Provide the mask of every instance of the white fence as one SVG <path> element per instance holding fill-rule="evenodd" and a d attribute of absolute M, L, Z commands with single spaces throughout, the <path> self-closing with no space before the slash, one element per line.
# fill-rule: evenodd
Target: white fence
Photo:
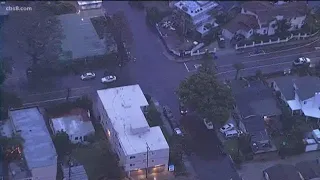
<path fill-rule="evenodd" d="M 242 45 L 244 46 L 238 46 L 236 43 L 235 49 L 237 50 L 242 49 L 255 47 L 267 45 L 283 43 L 287 42 L 294 39 L 298 40 L 307 38 L 312 37 L 318 33 L 319 31 L 313 34 L 304 34 L 298 33 L 300 34 L 296 35 L 291 34 L 291 36 L 286 38 L 286 39 L 281 40 L 279 37 L 278 40 L 274 41 L 273 42 L 270 38 L 269 42 L 265 42 L 261 41 L 262 42 L 258 43 L 253 42 L 253 43 L 248 45 L 246 44 Z"/>

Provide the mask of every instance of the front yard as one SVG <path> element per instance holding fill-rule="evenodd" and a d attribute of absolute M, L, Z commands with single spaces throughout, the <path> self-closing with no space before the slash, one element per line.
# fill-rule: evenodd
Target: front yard
<path fill-rule="evenodd" d="M 96 127 L 97 135 L 97 140 L 93 143 L 88 146 L 79 146 L 73 150 L 72 155 L 75 159 L 85 167 L 88 177 L 93 180 L 104 179 L 122 179 L 124 176 L 122 169 L 118 167 L 116 155 L 111 152 L 107 139 L 106 139 L 102 129 Z"/>

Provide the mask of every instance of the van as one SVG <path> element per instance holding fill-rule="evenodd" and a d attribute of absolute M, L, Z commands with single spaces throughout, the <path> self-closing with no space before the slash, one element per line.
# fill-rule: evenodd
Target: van
<path fill-rule="evenodd" d="M 231 138 L 238 137 L 238 131 L 236 130 L 229 130 L 231 131 L 227 131 L 224 133 L 226 138 Z"/>

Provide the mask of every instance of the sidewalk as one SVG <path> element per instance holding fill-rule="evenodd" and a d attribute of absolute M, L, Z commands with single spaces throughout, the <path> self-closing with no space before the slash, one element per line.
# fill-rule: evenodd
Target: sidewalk
<path fill-rule="evenodd" d="M 182 159 L 185 166 L 186 170 L 188 173 L 188 177 L 176 177 L 173 179 L 177 179 L 186 180 L 188 179 L 193 180 L 197 180 L 199 179 L 197 174 L 194 169 L 191 163 L 188 158 L 184 153 Z M 167 131 L 170 136 L 173 134 L 172 128 L 171 127 L 169 123 L 166 119 L 163 114 L 162 108 L 160 104 L 156 99 L 152 98 L 151 99 L 155 105 L 157 110 L 161 113 L 161 118 L 163 123 L 163 127 L 166 128 Z"/>

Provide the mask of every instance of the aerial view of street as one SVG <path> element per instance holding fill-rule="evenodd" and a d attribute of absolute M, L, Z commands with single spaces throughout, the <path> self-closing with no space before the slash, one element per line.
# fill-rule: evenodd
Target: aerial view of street
<path fill-rule="evenodd" d="M 320 4 L 312 1 L 102 1 L 1 1 L 0 12 L 0 177 L 4 179 L 43 179 L 142 180 L 146 179 L 161 180 L 299 180 L 307 180 L 320 177 L 319 147 L 320 143 Z"/>

